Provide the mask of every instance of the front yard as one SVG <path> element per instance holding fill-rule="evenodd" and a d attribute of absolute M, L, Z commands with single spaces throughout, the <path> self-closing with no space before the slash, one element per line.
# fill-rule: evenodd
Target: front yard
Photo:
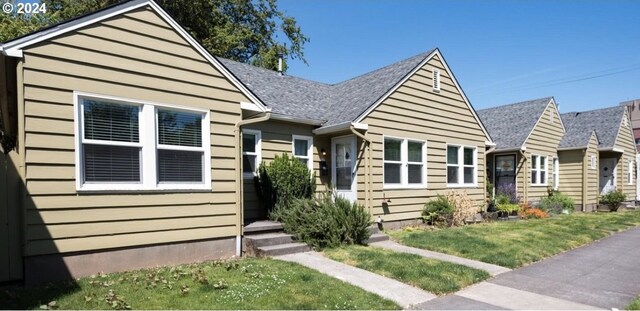
<path fill-rule="evenodd" d="M 569 215 L 556 216 L 551 218 L 512 222 L 495 222 L 454 228 L 438 229 L 407 229 L 388 232 L 393 238 L 406 245 L 481 261 L 511 268 L 519 267 L 583 245 L 604 237 L 616 232 L 640 225 L 640 211 L 622 211 L 615 213 L 576 213 Z"/>
<path fill-rule="evenodd" d="M 75 282 L 60 283 L 31 289 L 0 289 L 0 309 L 184 309 L 400 309 L 395 303 L 338 280 L 299 265 L 276 260 L 247 258 L 240 260 L 205 262 L 198 264 L 142 270 L 83 278 Z"/>

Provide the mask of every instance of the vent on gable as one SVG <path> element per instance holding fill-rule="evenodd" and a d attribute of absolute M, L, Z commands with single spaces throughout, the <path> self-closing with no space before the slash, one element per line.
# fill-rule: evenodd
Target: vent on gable
<path fill-rule="evenodd" d="M 550 123 L 553 124 L 554 124 L 554 114 L 553 110 L 550 110 Z"/>
<path fill-rule="evenodd" d="M 433 72 L 433 89 L 435 92 L 439 92 L 440 90 L 440 70 L 436 69 L 434 69 Z"/>

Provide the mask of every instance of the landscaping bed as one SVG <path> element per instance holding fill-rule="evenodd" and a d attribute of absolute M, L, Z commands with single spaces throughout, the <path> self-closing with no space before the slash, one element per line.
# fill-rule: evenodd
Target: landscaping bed
<path fill-rule="evenodd" d="M 625 211 L 616 213 L 577 213 L 569 215 L 562 215 L 541 219 L 520 220 L 516 222 L 494 222 L 454 228 L 411 228 L 388 232 L 393 238 L 406 245 L 481 261 L 511 268 L 519 267 L 586 244 L 616 232 L 640 225 L 640 211 Z"/>
<path fill-rule="evenodd" d="M 299 265 L 270 259 L 249 259 L 208 262 L 197 264 L 141 270 L 88 277 L 72 282 L 59 283 L 29 289 L 19 288 L 0 289 L 0 309 L 263 309 L 400 309 L 395 303 L 333 278 Z"/>
<path fill-rule="evenodd" d="M 396 252 L 372 247 L 353 246 L 330 249 L 324 251 L 329 258 L 403 282 L 423 289 L 429 292 L 439 295 L 455 292 L 467 286 L 484 280 L 490 277 L 487 272 L 457 264 L 425 258 L 417 255 Z"/>

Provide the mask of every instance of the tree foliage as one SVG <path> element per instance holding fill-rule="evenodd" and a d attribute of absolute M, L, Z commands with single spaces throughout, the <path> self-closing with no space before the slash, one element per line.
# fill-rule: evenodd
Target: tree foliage
<path fill-rule="evenodd" d="M 294 19 L 278 9 L 276 0 L 155 0 L 166 11 L 213 55 L 273 70 L 277 69 L 278 59 L 280 54 L 286 59 L 299 59 L 306 63 L 303 52 L 304 44 L 310 40 L 304 35 Z M 49 25 L 82 15 L 120 2 L 120 0 L 41 0 L 47 7 L 47 13 L 30 15 L 4 14 L 0 15 L 0 41 L 5 41 Z M 286 72 L 286 61 L 283 68 Z"/>

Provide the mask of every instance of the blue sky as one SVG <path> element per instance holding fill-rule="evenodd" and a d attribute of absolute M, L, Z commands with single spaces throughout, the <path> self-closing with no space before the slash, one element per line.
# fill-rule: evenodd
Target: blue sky
<path fill-rule="evenodd" d="M 562 112 L 587 110 L 616 105 L 622 101 L 640 98 L 640 1 L 479 1 L 375 0 L 279 0 L 278 5 L 289 15 L 295 17 L 304 34 L 312 40 L 304 47 L 308 66 L 299 61 L 290 61 L 288 74 L 326 83 L 336 83 L 434 48 L 439 48 L 472 104 L 478 109 L 548 96 L 554 96 Z"/>

